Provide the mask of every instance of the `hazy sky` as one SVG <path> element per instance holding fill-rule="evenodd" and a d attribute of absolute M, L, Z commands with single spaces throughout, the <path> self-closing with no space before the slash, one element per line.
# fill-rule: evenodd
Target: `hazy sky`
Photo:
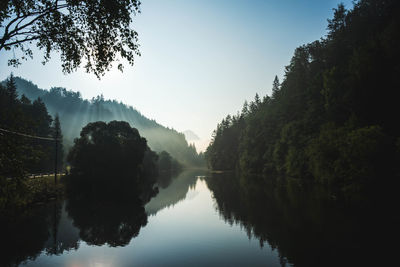
<path fill-rule="evenodd" d="M 352 7 L 351 0 L 266 0 L 262 1 L 236 0 L 142 0 L 141 13 L 134 18 L 133 27 L 138 32 L 142 56 L 137 58 L 133 68 L 126 64 L 123 74 L 114 69 L 99 80 L 92 74 L 87 74 L 82 68 L 72 74 L 64 75 L 61 70 L 58 54 L 54 53 L 51 61 L 43 67 L 41 63 L 41 51 L 34 53 L 34 59 L 23 63 L 19 68 L 7 67 L 7 61 L 13 53 L 0 52 L 0 80 L 4 79 L 12 72 L 17 76 L 21 76 L 46 89 L 57 86 L 81 92 L 84 98 L 91 98 L 102 93 L 106 99 L 117 99 L 138 109 L 142 114 L 178 131 L 192 130 L 205 141 L 209 139 L 218 122 L 228 114 L 235 114 L 241 107 L 245 99 L 251 100 L 257 92 L 262 96 L 271 93 L 271 87 L 274 76 L 283 77 L 285 67 L 289 62 L 296 47 L 318 39 L 326 34 L 327 19 L 332 17 L 334 7 L 342 1 L 348 9 Z"/>

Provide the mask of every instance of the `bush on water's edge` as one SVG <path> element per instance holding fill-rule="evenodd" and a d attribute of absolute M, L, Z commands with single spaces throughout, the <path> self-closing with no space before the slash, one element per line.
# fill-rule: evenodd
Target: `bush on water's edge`
<path fill-rule="evenodd" d="M 55 184 L 54 175 L 47 175 L 37 176 L 33 178 L 29 177 L 21 178 L 8 178 L 0 177 L 0 212 L 16 208 L 18 209 L 28 207 L 34 205 L 42 204 L 63 196 L 65 191 L 65 180 L 66 176 L 58 174 L 57 177 L 57 184 Z"/>

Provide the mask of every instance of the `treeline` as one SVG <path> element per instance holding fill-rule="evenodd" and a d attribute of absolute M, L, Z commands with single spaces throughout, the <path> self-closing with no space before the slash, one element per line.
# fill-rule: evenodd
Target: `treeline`
<path fill-rule="evenodd" d="M 24 95 L 18 97 L 15 81 L 12 75 L 7 80 L 4 86 L 0 84 L 0 162 L 0 176 L 7 177 L 21 177 L 28 173 L 34 173 L 53 172 L 55 165 L 55 142 L 56 132 L 58 132 L 58 138 L 62 137 L 59 120 L 57 116 L 54 119 L 50 116 L 46 107 L 42 100 L 39 97 L 32 102 Z M 62 142 L 58 143 L 58 155 L 63 156 Z M 60 168 L 61 160 L 58 167 Z"/>
<path fill-rule="evenodd" d="M 38 98 L 32 102 L 24 95 L 18 98 L 14 77 L 11 75 L 7 80 L 4 85 L 0 84 L 0 210 L 5 207 L 12 205 L 24 205 L 37 199 L 42 199 L 47 197 L 50 193 L 53 194 L 56 187 L 51 188 L 47 186 L 47 181 L 29 181 L 26 179 L 29 174 L 50 173 L 54 173 L 56 161 L 55 159 L 56 145 L 58 154 L 57 167 L 59 171 L 62 169 L 62 160 L 63 155 L 62 136 L 58 115 L 53 119 L 49 114 L 45 105 L 42 100 Z M 56 138 L 60 140 L 57 143 Z"/>
<path fill-rule="evenodd" d="M 67 90 L 60 87 L 53 87 L 49 91 L 41 89 L 31 82 L 17 76 L 15 79 L 18 91 L 20 95 L 24 94 L 30 99 L 41 98 L 48 108 L 50 114 L 59 114 L 64 135 L 64 142 L 66 149 L 72 146 L 74 138 L 78 137 L 81 129 L 86 125 L 91 122 L 101 121 L 108 122 L 115 120 L 126 121 L 132 126 L 138 129 L 141 135 L 146 138 L 151 149 L 157 152 L 167 151 L 173 157 L 183 164 L 190 166 L 198 166 L 204 164 L 204 159 L 202 154 L 197 153 L 194 144 L 188 144 L 183 133 L 180 133 L 173 129 L 162 126 L 155 121 L 147 118 L 134 108 L 114 100 L 105 100 L 102 95 L 96 97 L 89 100 L 83 99 L 80 93 Z"/>
<path fill-rule="evenodd" d="M 355 3 L 352 10 L 346 10 L 342 4 L 335 9 L 333 19 L 328 20 L 328 32 L 325 38 L 297 48 L 286 70 L 281 84 L 276 76 L 273 84 L 272 95 L 261 98 L 257 95 L 249 105 L 246 101 L 241 112 L 233 116 L 229 115 L 218 125 L 206 154 L 210 168 L 220 170 L 235 169 L 244 174 L 258 174 L 257 178 L 247 178 L 247 182 L 254 182 L 258 179 L 271 180 L 285 184 L 288 182 L 302 185 L 310 183 L 321 183 L 332 189 L 351 194 L 371 189 L 377 190 L 378 184 L 388 188 L 395 183 L 399 174 L 400 142 L 400 129 L 397 124 L 397 117 L 400 112 L 397 95 L 400 70 L 399 64 L 400 30 L 400 2 L 395 0 L 362 0 Z"/>

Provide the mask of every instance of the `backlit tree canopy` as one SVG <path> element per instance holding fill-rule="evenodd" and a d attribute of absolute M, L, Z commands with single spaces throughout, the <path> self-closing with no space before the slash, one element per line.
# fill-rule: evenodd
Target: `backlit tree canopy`
<path fill-rule="evenodd" d="M 136 0 L 87 0 L 83 1 L 75 0 L 2 0 L 0 4 L 0 50 L 20 49 L 23 53 L 21 57 L 9 59 L 9 64 L 15 66 L 19 64 L 21 59 L 32 58 L 33 53 L 31 48 L 33 44 L 44 51 L 44 63 L 48 61 L 53 50 L 60 53 L 63 71 L 68 74 L 82 64 L 87 72 L 92 72 L 98 77 L 102 76 L 111 66 L 112 62 L 119 61 L 118 68 L 122 71 L 123 65 L 119 62 L 122 58 L 127 60 L 129 64 L 133 65 L 135 55 L 139 55 L 137 32 L 131 29 L 132 16 L 140 12 L 140 2 Z"/>

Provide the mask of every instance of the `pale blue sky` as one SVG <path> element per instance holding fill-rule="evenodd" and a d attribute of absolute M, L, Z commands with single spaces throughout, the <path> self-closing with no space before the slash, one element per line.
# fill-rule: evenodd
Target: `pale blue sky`
<path fill-rule="evenodd" d="M 201 1 L 187 0 L 142 0 L 142 13 L 135 17 L 133 25 L 138 32 L 142 56 L 136 59 L 136 64 L 132 67 L 125 64 L 124 74 L 114 70 L 105 75 L 100 81 L 92 74 L 86 74 L 82 68 L 70 75 L 62 74 L 58 55 L 54 53 L 52 59 L 46 66 L 41 65 L 41 52 L 34 53 L 34 59 L 23 63 L 19 68 L 7 67 L 7 60 L 13 53 L 0 52 L 0 80 L 6 78 L 10 72 L 32 81 L 42 88 L 48 89 L 54 86 L 59 86 L 76 91 L 80 91 L 85 99 L 101 94 L 106 98 L 119 100 L 136 108 L 144 115 L 179 131 L 190 129 L 200 136 L 204 142 L 210 139 L 211 134 L 217 123 L 229 113 L 234 114 L 240 109 L 245 99 L 251 100 L 257 92 L 262 96 L 271 92 L 271 86 L 274 76 L 283 77 L 285 67 L 289 62 L 296 47 L 318 39 L 326 34 L 327 19 L 332 17 L 334 7 L 342 1 L 348 9 L 352 7 L 351 0 L 266 0 L 262 1 L 228 0 L 205 0 Z"/>

